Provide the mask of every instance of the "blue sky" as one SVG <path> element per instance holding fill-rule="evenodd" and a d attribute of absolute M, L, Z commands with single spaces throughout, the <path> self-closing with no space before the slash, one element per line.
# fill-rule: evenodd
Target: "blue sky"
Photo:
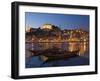
<path fill-rule="evenodd" d="M 29 12 L 25 12 L 25 23 L 26 27 L 30 26 L 34 28 L 36 28 L 40 27 L 44 24 L 47 23 L 52 24 L 58 26 L 62 29 L 72 29 L 81 28 L 85 30 L 89 30 L 89 16 L 87 15 L 78 15 L 64 14 L 58 14 L 44 13 L 39 13 Z"/>

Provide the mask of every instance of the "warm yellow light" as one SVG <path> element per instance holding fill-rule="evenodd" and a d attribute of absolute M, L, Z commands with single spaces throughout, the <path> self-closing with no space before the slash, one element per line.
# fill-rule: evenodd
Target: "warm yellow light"
<path fill-rule="evenodd" d="M 52 25 L 50 24 L 45 24 L 40 28 L 43 29 L 52 29 Z"/>

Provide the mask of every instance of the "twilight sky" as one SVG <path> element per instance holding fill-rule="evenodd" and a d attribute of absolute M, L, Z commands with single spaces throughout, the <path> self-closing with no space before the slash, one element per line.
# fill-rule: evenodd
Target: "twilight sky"
<path fill-rule="evenodd" d="M 89 30 L 89 16 L 87 15 L 78 15 L 64 14 L 59 14 L 45 13 L 38 13 L 34 12 L 36 13 L 32 12 L 25 12 L 25 25 L 26 27 L 30 26 L 34 28 L 37 28 L 42 26 L 42 25 L 47 23 L 52 24 L 58 26 L 62 29 L 73 29 L 80 28 L 85 30 Z"/>

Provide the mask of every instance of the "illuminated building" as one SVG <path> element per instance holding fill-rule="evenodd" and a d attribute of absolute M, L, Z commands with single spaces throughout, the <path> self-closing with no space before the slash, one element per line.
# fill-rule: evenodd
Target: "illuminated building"
<path fill-rule="evenodd" d="M 52 29 L 53 25 L 51 24 L 45 24 L 40 28 L 43 29 Z"/>
<path fill-rule="evenodd" d="M 26 27 L 25 30 L 26 32 L 30 32 L 31 27 Z"/>

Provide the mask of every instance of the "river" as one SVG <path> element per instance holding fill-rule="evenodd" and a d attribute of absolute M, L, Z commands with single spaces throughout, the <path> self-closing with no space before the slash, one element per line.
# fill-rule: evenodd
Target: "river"
<path fill-rule="evenodd" d="M 89 65 L 89 43 L 87 42 L 65 42 L 53 43 L 47 42 L 49 43 L 26 43 L 25 46 L 25 67 L 28 68 L 43 67 L 51 67 L 66 66 L 74 66 L 85 65 Z M 54 60 L 45 62 L 46 61 L 41 60 L 40 56 L 30 56 L 33 54 L 28 50 L 43 50 L 48 49 L 53 47 L 57 47 L 57 48 L 69 51 L 74 51 L 79 49 L 78 57 L 68 58 L 70 59 L 65 58 L 67 59 Z"/>

